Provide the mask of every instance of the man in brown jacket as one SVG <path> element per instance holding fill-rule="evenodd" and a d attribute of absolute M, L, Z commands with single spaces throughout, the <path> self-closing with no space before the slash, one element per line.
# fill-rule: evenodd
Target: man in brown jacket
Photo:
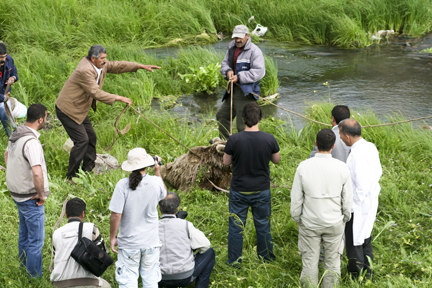
<path fill-rule="evenodd" d="M 106 61 L 107 56 L 106 49 L 100 45 L 93 45 L 90 49 L 88 55 L 82 59 L 72 74 L 65 83 L 56 102 L 56 114 L 74 144 L 70 154 L 68 171 L 65 177 L 73 183 L 71 177 L 76 177 L 81 163 L 83 171 L 90 171 L 95 167 L 96 151 L 96 135 L 94 130 L 88 117 L 88 113 L 91 107 L 96 112 L 96 106 L 98 101 L 111 105 L 116 101 L 120 101 L 131 105 L 132 101 L 128 98 L 113 94 L 108 93 L 102 90 L 103 83 L 106 73 L 113 73 L 118 74 L 128 72 L 135 72 L 139 69 L 144 69 L 151 72 L 155 69 L 160 69 L 160 67 L 151 65 L 143 65 L 135 62 L 117 61 Z"/>

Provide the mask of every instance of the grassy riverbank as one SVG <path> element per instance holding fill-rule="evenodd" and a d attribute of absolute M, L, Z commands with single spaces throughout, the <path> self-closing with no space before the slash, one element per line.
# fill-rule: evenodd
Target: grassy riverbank
<path fill-rule="evenodd" d="M 375 278 L 373 282 L 367 282 L 365 287 L 429 287 L 432 280 L 432 248 L 430 196 L 432 191 L 431 163 L 432 155 L 431 131 L 414 129 L 410 123 L 396 126 L 364 129 L 364 138 L 377 144 L 384 172 L 380 183 L 382 187 L 378 214 L 373 233 Z M 228 198 L 226 193 L 195 189 L 187 194 L 181 193 L 182 203 L 180 208 L 189 211 L 189 219 L 210 238 L 217 255 L 216 265 L 211 278 L 212 287 L 298 287 L 301 263 L 297 248 L 297 227 L 289 215 L 290 188 L 297 165 L 308 156 L 313 146 L 313 136 L 322 127 L 308 124 L 300 131 L 295 130 L 285 121 L 271 117 L 262 121 L 261 129 L 275 135 L 281 148 L 282 162 L 278 165 L 271 164 L 271 179 L 278 187 L 272 189 L 272 215 L 271 222 L 277 260 L 269 265 L 258 260 L 255 253 L 256 240 L 252 222 L 250 217 L 246 227 L 242 269 L 232 270 L 224 264 L 227 258 Z M 84 198 L 87 203 L 87 221 L 94 221 L 107 239 L 109 234 L 109 217 L 108 204 L 116 182 L 128 174 L 119 170 L 100 175 L 91 174 L 83 175 L 81 183 L 75 187 L 68 186 L 63 179 L 67 166 L 68 154 L 61 148 L 67 136 L 62 127 L 57 127 L 58 123 L 54 120 L 50 122 L 52 129 L 43 132 L 41 137 L 50 173 L 51 195 L 46 203 L 46 237 L 43 251 L 44 277 L 42 281 L 29 284 L 18 268 L 17 250 L 18 222 L 16 207 L 6 191 L 4 172 L 0 172 L 0 206 L 3 215 L 0 256 L 0 287 L 49 287 L 49 270 L 50 248 L 52 229 L 59 216 L 62 204 L 68 194 Z M 136 126 L 137 115 L 128 110 L 120 126 L 132 121 L 132 128 L 128 134 L 120 136 L 111 153 L 121 162 L 125 160 L 129 150 L 138 145 L 146 148 L 150 154 L 159 154 L 166 163 L 187 152 L 142 118 Z M 201 122 L 191 122 L 186 118 L 175 119 L 166 112 L 159 113 L 147 112 L 151 119 L 188 147 L 207 145 L 207 140 L 217 135 L 215 122 L 209 119 Z M 98 152 L 103 154 L 103 149 L 110 145 L 113 135 L 113 119 L 100 121 L 99 116 L 91 113 L 98 139 Z M 322 103 L 311 107 L 305 112 L 313 118 L 327 123 L 333 104 Z M 363 125 L 381 123 L 375 115 L 354 110 L 353 115 Z M 361 287 L 347 277 L 344 259 L 342 273 L 342 287 Z M 114 278 L 114 268 L 110 267 L 104 276 L 113 286 L 117 287 Z M 121 106 L 116 104 L 108 112 L 115 114 L 121 110 Z M 5 147 L 7 143 L 5 137 L 1 137 L 0 146 Z M 396 115 L 388 121 L 397 120 Z"/>
<path fill-rule="evenodd" d="M 253 15 L 256 21 L 247 25 L 253 30 L 257 23 L 270 28 L 264 38 L 288 41 L 296 41 L 313 44 L 335 45 L 348 48 L 365 46 L 372 43 L 371 35 L 379 30 L 393 30 L 397 33 L 415 36 L 420 36 L 432 29 L 431 0 L 306 0 L 286 0 L 282 1 L 258 0 L 212 0 L 208 1 L 188 0 L 181 1 L 173 0 L 156 1 L 104 0 L 95 2 L 89 1 L 67 0 L 52 1 L 46 0 L 19 0 L 5 2 L 3 6 L 3 20 L 0 38 L 15 46 L 20 43 L 36 46 L 46 51 L 56 51 L 69 52 L 77 47 L 87 47 L 96 42 L 107 45 L 108 43 L 125 44 L 137 44 L 143 47 L 168 44 L 177 45 L 217 42 L 216 33 L 221 31 L 227 36 L 236 24 L 247 24 L 247 20 Z"/>
<path fill-rule="evenodd" d="M 431 0 L 290 0 L 280 1 L 260 0 L 231 1 L 165 0 L 161 1 L 103 0 L 98 1 L 64 0 L 14 0 L 2 4 L 0 39 L 6 42 L 18 68 L 20 81 L 15 84 L 11 95 L 26 104 L 43 103 L 54 117 L 54 103 L 65 81 L 92 44 L 98 43 L 107 47 L 109 60 L 125 60 L 162 66 L 161 70 L 151 73 L 144 71 L 121 75 L 108 75 L 103 90 L 132 98 L 134 105 L 169 133 L 189 147 L 204 145 L 218 134 L 213 115 L 194 123 L 187 118 L 177 118 L 166 111 L 153 111 L 149 106 L 154 97 L 164 106 L 182 105 L 177 98 L 181 95 L 194 93 L 194 88 L 181 80 L 179 74 L 190 73 L 189 66 L 203 67 L 220 62 L 223 56 L 210 48 L 185 48 L 165 59 L 158 59 L 145 48 L 167 45 L 206 44 L 217 41 L 216 33 L 222 31 L 227 38 L 235 25 L 245 23 L 254 14 L 256 21 L 248 25 L 251 30 L 259 23 L 270 28 L 264 39 L 339 46 L 347 48 L 362 47 L 372 44 L 371 35 L 379 30 L 393 29 L 397 33 L 419 36 L 431 30 Z M 429 287 L 432 280 L 432 248 L 430 195 L 432 191 L 431 162 L 432 150 L 431 131 L 414 129 L 410 123 L 391 127 L 365 129 L 364 137 L 378 146 L 383 167 L 382 187 L 378 217 L 373 233 L 375 254 L 375 279 L 364 287 Z M 277 260 L 270 264 L 261 263 L 256 256 L 253 224 L 250 218 L 245 228 L 244 261 L 241 269 L 233 270 L 226 266 L 228 222 L 228 197 L 225 193 L 196 189 L 182 195 L 181 209 L 189 211 L 189 219 L 210 238 L 217 255 L 216 266 L 211 278 L 212 287 L 298 287 L 301 263 L 297 248 L 297 227 L 289 215 L 290 188 L 297 165 L 309 155 L 316 133 L 322 127 L 308 124 L 299 132 L 286 121 L 271 117 L 262 121 L 261 129 L 274 134 L 280 144 L 282 160 L 279 165 L 271 164 L 272 182 L 278 186 L 272 190 L 272 229 Z M 92 174 L 82 175 L 79 185 L 72 187 L 64 182 L 69 157 L 62 147 L 68 135 L 54 118 L 41 136 L 48 165 L 51 195 L 46 203 L 46 237 L 43 251 L 44 275 L 43 280 L 30 282 L 19 269 L 17 254 L 18 222 L 17 210 L 6 188 L 4 171 L 0 171 L 0 205 L 2 213 L 0 240 L 0 287 L 49 287 L 50 248 L 52 229 L 60 214 L 62 204 L 67 195 L 82 197 L 87 201 L 86 220 L 96 223 L 107 240 L 109 233 L 109 212 L 107 208 L 115 183 L 128 175 L 120 170 L 98 175 Z M 130 132 L 120 137 L 110 153 L 121 162 L 126 159 L 128 151 L 136 146 L 145 147 L 150 154 L 159 154 L 167 164 L 186 151 L 142 118 L 137 122 L 137 115 L 130 109 L 121 120 L 120 127 L 132 122 Z M 97 150 L 100 154 L 111 144 L 114 134 L 113 121 L 123 107 L 118 102 L 112 107 L 100 103 L 97 113 L 89 112 L 98 138 Z M 266 59 L 267 74 L 262 83 L 264 94 L 271 94 L 278 88 L 277 68 L 271 59 Z M 331 103 L 320 103 L 309 108 L 306 112 L 312 118 L 329 123 Z M 363 125 L 380 123 L 374 114 L 357 111 L 352 113 Z M 342 268 L 342 287 L 361 287 L 350 279 Z M 103 276 L 116 288 L 113 266 Z M 0 146 L 3 152 L 7 144 L 6 135 L 0 130 Z M 4 159 L 0 156 L 0 164 L 4 166 Z"/>

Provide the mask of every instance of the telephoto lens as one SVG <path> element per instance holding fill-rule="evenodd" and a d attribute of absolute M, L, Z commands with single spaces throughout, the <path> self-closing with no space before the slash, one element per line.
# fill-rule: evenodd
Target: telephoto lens
<path fill-rule="evenodd" d="M 158 161 L 158 163 L 158 165 L 162 166 L 164 164 L 162 163 L 164 162 L 160 161 L 157 160 L 159 159 L 155 156 L 153 156 L 154 161 Z"/>

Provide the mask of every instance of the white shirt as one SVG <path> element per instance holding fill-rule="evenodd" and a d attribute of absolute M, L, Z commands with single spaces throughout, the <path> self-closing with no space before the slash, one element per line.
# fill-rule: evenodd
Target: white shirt
<path fill-rule="evenodd" d="M 354 237 L 354 247 L 363 244 L 364 240 L 370 237 L 375 219 L 378 205 L 378 198 L 380 190 L 379 180 L 382 174 L 382 168 L 380 162 L 378 150 L 374 144 L 363 139 L 361 139 L 352 145 L 350 154 L 347 160 L 347 165 L 350 171 L 353 187 L 353 202 L 352 211 L 354 215 L 353 231 Z"/>
<path fill-rule="evenodd" d="M 98 74 L 97 81 L 96 81 L 98 85 L 99 83 L 99 81 L 102 70 L 102 68 L 100 68 L 100 69 L 96 67 L 96 66 L 92 64 L 92 65 L 95 69 Z"/>
<path fill-rule="evenodd" d="M 350 174 L 346 164 L 337 159 L 333 158 L 331 154 L 317 153 L 314 157 L 303 161 L 298 167 L 295 175 L 291 193 L 291 215 L 294 221 L 303 223 L 306 228 L 311 229 L 319 229 L 333 226 L 341 222 L 348 222 L 351 216 L 352 190 L 352 186 Z"/>

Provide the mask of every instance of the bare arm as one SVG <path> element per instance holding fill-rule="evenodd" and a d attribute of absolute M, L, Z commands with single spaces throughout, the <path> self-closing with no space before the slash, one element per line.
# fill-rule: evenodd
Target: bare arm
<path fill-rule="evenodd" d="M 123 214 L 119 213 L 112 212 L 110 222 L 110 246 L 112 251 L 118 254 L 118 252 L 115 247 L 117 246 L 117 237 L 116 237 L 120 222 L 122 215 Z"/>
<path fill-rule="evenodd" d="M 41 165 L 36 165 L 32 167 L 33 178 L 33 182 L 35 186 L 37 193 L 38 194 L 34 196 L 30 199 L 38 199 L 39 201 L 35 203 L 39 206 L 41 206 L 45 203 L 44 184 L 43 173 Z"/>
<path fill-rule="evenodd" d="M 232 155 L 227 155 L 229 154 L 224 153 L 223 158 L 223 164 L 226 165 L 231 165 L 232 163 Z"/>
<path fill-rule="evenodd" d="M 167 188 L 161 175 L 161 166 L 157 163 L 161 161 L 161 158 L 159 156 L 155 155 L 157 157 L 158 161 L 155 161 L 154 172 L 155 170 L 155 176 L 157 176 L 161 178 L 165 188 L 167 191 Z"/>
<path fill-rule="evenodd" d="M 8 153 L 7 149 L 4 154 L 5 166 L 7 167 Z"/>
<path fill-rule="evenodd" d="M 274 164 L 278 164 L 280 161 L 280 153 L 278 152 L 273 154 L 272 153 L 271 160 Z"/>

